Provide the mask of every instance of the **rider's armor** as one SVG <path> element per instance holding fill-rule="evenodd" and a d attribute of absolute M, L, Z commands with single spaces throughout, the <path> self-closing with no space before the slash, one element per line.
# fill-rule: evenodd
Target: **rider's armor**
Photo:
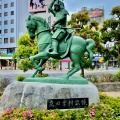
<path fill-rule="evenodd" d="M 64 29 L 66 27 L 66 22 L 67 22 L 67 16 L 66 19 L 65 19 L 57 24 L 55 25 L 55 28 L 56 30 L 53 35 L 52 38 L 59 40 L 63 39 L 65 36 L 66 35 L 66 30 Z M 67 15 L 69 13 L 65 9 L 62 9 L 62 10 L 56 13 L 56 16 L 55 17 L 56 17 L 56 21 L 60 19 L 62 15 Z M 61 34 L 61 35 L 60 34 Z M 60 37 L 61 36 L 61 37 Z M 63 37 L 62 37 L 63 36 Z"/>
<path fill-rule="evenodd" d="M 56 54 L 57 56 L 58 52 L 57 54 L 58 42 L 59 41 L 65 38 L 66 34 L 66 30 L 64 29 L 66 26 L 67 19 L 67 15 L 69 15 L 68 11 L 66 9 L 65 11 L 64 4 L 62 1 L 58 0 L 54 2 L 54 7 L 56 5 L 60 7 L 60 10 L 55 12 L 54 16 L 56 17 L 56 18 L 55 22 L 56 21 L 60 20 L 64 15 L 66 17 L 58 23 L 54 25 L 56 26 L 54 26 L 55 28 L 55 32 L 54 32 L 52 37 L 53 41 L 52 48 L 53 46 L 53 52 L 50 54 Z M 55 11 L 55 9 L 53 10 Z"/>

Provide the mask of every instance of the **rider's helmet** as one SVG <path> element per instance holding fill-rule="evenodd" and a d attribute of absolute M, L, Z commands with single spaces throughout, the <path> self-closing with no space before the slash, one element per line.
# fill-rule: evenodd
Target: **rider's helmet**
<path fill-rule="evenodd" d="M 60 9 L 64 9 L 64 3 L 60 0 L 56 0 L 54 3 L 54 7 L 56 5 L 60 6 Z"/>

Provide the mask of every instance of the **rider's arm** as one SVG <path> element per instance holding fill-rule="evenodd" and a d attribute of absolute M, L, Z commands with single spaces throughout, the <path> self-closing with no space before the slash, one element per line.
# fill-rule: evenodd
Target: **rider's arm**
<path fill-rule="evenodd" d="M 55 1 L 56 0 L 52 0 L 52 1 L 49 7 L 48 8 L 49 13 L 50 11 L 55 17 L 56 12 L 52 9 L 54 8 L 52 8 Z"/>

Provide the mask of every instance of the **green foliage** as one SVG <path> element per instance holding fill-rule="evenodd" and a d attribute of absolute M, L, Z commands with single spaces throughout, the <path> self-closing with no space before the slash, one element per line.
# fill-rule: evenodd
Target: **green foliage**
<path fill-rule="evenodd" d="M 98 30 L 98 25 L 100 24 L 96 21 L 92 21 L 90 24 L 90 28 L 95 27 L 96 30 Z"/>
<path fill-rule="evenodd" d="M 120 71 L 114 75 L 113 78 L 115 80 L 120 82 Z"/>
<path fill-rule="evenodd" d="M 24 76 L 18 75 L 16 79 L 18 80 L 16 81 L 22 81 L 26 78 Z"/>
<path fill-rule="evenodd" d="M 89 16 L 89 12 L 87 11 L 83 11 L 85 12 L 80 12 L 72 14 L 71 17 L 70 22 L 69 20 L 67 24 L 70 25 L 71 25 L 72 28 L 83 28 L 85 24 L 86 25 L 89 21 L 90 20 Z"/>
<path fill-rule="evenodd" d="M 0 119 L 3 120 L 36 120 L 120 120 L 120 98 L 114 98 L 104 95 L 106 94 L 100 93 L 100 100 L 101 102 L 95 105 L 93 104 L 83 110 L 77 109 L 79 110 L 72 110 L 62 111 L 55 109 L 57 110 L 35 110 L 37 109 L 30 110 L 26 108 L 17 108 L 9 109 L 4 112 L 3 113 L 1 118 Z"/>
<path fill-rule="evenodd" d="M 100 93 L 100 99 L 102 103 L 109 106 L 113 111 L 113 115 L 115 120 L 120 120 L 120 97 L 116 98 L 118 99 L 108 96 L 107 96 L 104 94 Z"/>
<path fill-rule="evenodd" d="M 111 12 L 111 15 L 116 15 L 118 19 L 119 17 L 120 19 L 120 6 L 117 6 L 113 8 Z"/>
<path fill-rule="evenodd" d="M 115 6 L 117 7 L 114 7 L 111 11 L 112 18 L 108 19 L 109 20 L 104 21 L 103 28 L 101 30 L 101 38 L 103 41 L 105 43 L 109 41 L 110 41 L 110 42 L 114 40 L 116 44 L 117 43 L 118 43 L 117 48 L 115 46 L 113 49 L 109 50 L 109 54 L 110 56 L 114 56 L 114 57 L 118 58 L 119 61 L 120 46 L 120 6 Z M 107 58 L 105 54 L 105 60 L 107 60 L 111 57 L 108 56 Z M 104 53 L 106 54 L 106 50 Z M 120 60 L 119 63 L 120 65 Z"/>
<path fill-rule="evenodd" d="M 35 55 L 35 53 L 36 55 L 38 51 L 37 44 L 37 39 L 36 38 L 33 40 L 30 39 L 28 34 L 27 33 L 25 34 L 19 38 L 17 42 L 18 46 L 14 55 L 13 54 L 13 59 L 18 59 L 16 60 L 21 61 L 20 63 L 19 61 L 18 68 L 20 69 L 24 71 L 24 72 L 28 70 L 28 69 L 32 69 L 33 67 L 33 66 L 28 58 L 31 56 Z"/>
<path fill-rule="evenodd" d="M 25 72 L 29 69 L 32 69 L 33 68 L 33 64 L 30 63 L 32 62 L 28 59 L 23 59 L 23 61 L 22 59 L 18 65 L 18 69 L 19 68 Z"/>
<path fill-rule="evenodd" d="M 87 68 L 94 69 L 94 67 L 89 59 L 87 59 L 89 57 L 87 56 L 86 56 L 84 57 L 83 57 L 81 59 L 84 64 L 84 68 Z M 86 59 L 85 57 L 87 57 Z"/>
<path fill-rule="evenodd" d="M 61 61 L 56 59 L 51 58 L 48 60 L 51 64 L 51 67 L 53 68 L 57 67 L 55 66 Z"/>
<path fill-rule="evenodd" d="M 48 77 L 50 75 L 46 73 L 40 73 L 35 76 L 37 77 Z"/>

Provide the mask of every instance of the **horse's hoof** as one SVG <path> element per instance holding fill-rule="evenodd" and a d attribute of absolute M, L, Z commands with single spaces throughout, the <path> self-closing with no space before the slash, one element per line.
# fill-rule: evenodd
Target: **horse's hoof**
<path fill-rule="evenodd" d="M 60 77 L 66 80 L 70 79 L 69 78 L 67 75 L 65 76 Z"/>
<path fill-rule="evenodd" d="M 34 75 L 32 75 L 28 78 L 34 78 Z"/>

